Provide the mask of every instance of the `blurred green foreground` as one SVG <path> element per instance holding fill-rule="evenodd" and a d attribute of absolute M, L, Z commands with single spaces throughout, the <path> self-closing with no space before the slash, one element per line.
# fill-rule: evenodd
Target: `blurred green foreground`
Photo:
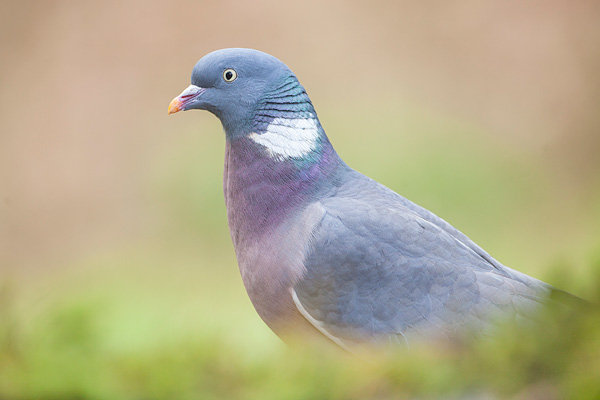
<path fill-rule="evenodd" d="M 198 121 L 190 117 L 190 126 L 181 135 L 173 136 L 173 145 L 151 161 L 145 195 L 156 200 L 156 220 L 147 234 L 134 241 L 93 252 L 57 269 L 25 274 L 0 275 L 0 400 L 55 399 L 336 399 L 458 398 L 600 399 L 600 315 L 597 308 L 578 313 L 565 310 L 549 310 L 531 330 L 504 329 L 496 339 L 450 345 L 424 346 L 361 359 L 311 344 L 295 347 L 285 347 L 255 314 L 243 288 L 228 235 L 220 185 L 223 137 L 215 133 L 198 135 Z M 362 111 L 365 126 L 346 126 L 348 117 L 325 111 L 320 115 L 336 149 L 349 164 L 450 221 L 504 263 L 596 303 L 600 302 L 600 250 L 597 233 L 600 226 L 600 190 L 587 188 L 584 194 L 562 192 L 540 162 L 503 146 L 478 130 L 447 120 L 434 121 L 414 109 L 399 117 L 393 106 Z M 205 130 L 220 130 L 215 122 Z M 545 234 L 531 224 L 543 224 Z M 370 125 L 370 136 L 361 134 Z M 576 224 L 564 223 L 575 218 Z"/>

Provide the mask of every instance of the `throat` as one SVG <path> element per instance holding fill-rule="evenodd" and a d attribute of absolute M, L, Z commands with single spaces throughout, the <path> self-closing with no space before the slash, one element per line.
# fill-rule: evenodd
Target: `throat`
<path fill-rule="evenodd" d="M 307 155 L 302 158 L 290 157 L 291 149 L 276 142 L 270 147 L 264 146 L 250 136 L 227 141 L 225 157 L 224 182 L 224 191 L 230 231 L 236 250 L 243 245 L 242 241 L 257 239 L 274 230 L 287 218 L 301 211 L 304 205 L 316 200 L 332 188 L 331 181 L 335 182 L 339 169 L 343 164 L 326 138 L 320 142 L 318 148 L 309 151 L 310 144 L 306 146 Z M 285 155 L 274 152 L 281 148 L 287 148 Z"/>
<path fill-rule="evenodd" d="M 253 111 L 245 132 L 238 132 L 237 136 L 228 132 L 224 178 L 224 188 L 230 231 L 237 252 L 242 245 L 241 240 L 256 240 L 273 231 L 282 223 L 302 210 L 304 206 L 317 199 L 332 187 L 343 163 L 331 145 L 320 124 L 313 106 L 306 92 L 294 76 L 290 75 L 283 79 L 270 90 L 265 92 Z"/>

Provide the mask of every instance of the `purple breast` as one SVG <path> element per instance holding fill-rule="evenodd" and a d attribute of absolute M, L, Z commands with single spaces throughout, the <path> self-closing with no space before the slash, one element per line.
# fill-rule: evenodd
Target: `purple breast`
<path fill-rule="evenodd" d="M 238 246 L 240 237 L 260 237 L 282 223 L 286 217 L 298 210 L 305 204 L 327 191 L 341 161 L 326 138 L 318 149 L 302 159 L 289 159 L 283 160 L 271 157 L 263 147 L 247 137 L 227 141 L 225 158 L 224 189 L 230 229 L 234 244 Z"/>

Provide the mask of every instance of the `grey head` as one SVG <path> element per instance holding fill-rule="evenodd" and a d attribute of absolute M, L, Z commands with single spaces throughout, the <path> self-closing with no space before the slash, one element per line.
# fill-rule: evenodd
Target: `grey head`
<path fill-rule="evenodd" d="M 273 56 L 257 50 L 240 48 L 218 50 L 208 54 L 198 61 L 193 70 L 191 80 L 191 85 L 172 101 L 169 107 L 169 114 L 190 109 L 206 110 L 217 116 L 221 121 L 229 140 L 261 129 L 256 124 L 256 114 L 270 93 L 279 89 L 285 90 L 294 87 L 302 90 L 294 90 L 295 94 L 304 94 L 305 98 L 303 102 L 311 103 L 292 71 L 282 62 Z"/>

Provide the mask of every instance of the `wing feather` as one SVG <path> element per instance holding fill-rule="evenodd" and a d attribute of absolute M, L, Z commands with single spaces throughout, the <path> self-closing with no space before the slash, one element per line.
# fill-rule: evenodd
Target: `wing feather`
<path fill-rule="evenodd" d="M 419 335 L 425 332 L 448 335 L 468 327 L 487 331 L 495 320 L 505 318 L 530 317 L 551 291 L 549 285 L 503 266 L 473 243 L 449 225 L 436 220 L 433 214 L 423 215 L 405 205 L 399 196 L 383 196 L 379 193 L 369 196 L 373 191 L 362 191 L 353 189 L 357 195 L 343 196 L 343 189 L 337 196 L 322 200 L 319 205 L 326 213 L 312 233 L 312 245 L 305 258 L 306 273 L 293 289 L 294 302 L 303 316 L 325 335 L 338 344 L 369 340 L 385 340 L 391 336 Z"/>

